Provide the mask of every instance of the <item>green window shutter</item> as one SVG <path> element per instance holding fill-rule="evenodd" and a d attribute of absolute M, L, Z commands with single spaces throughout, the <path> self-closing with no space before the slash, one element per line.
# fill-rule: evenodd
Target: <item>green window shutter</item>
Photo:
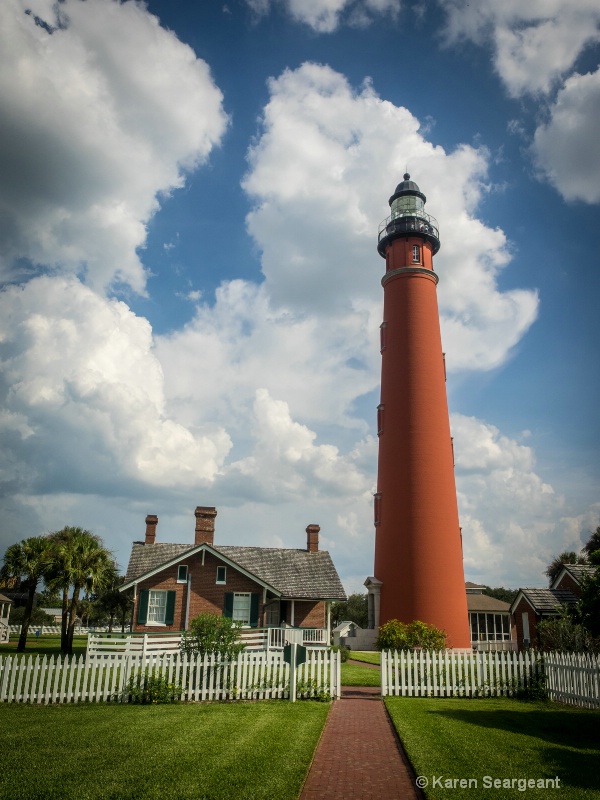
<path fill-rule="evenodd" d="M 233 605 L 234 597 L 233 592 L 226 592 L 224 596 L 224 607 L 223 616 L 230 618 L 232 618 L 233 614 Z"/>
<path fill-rule="evenodd" d="M 165 625 L 172 625 L 174 622 L 174 618 L 176 595 L 176 591 L 167 591 L 166 605 L 165 618 Z"/>
<path fill-rule="evenodd" d="M 258 627 L 259 598 L 259 593 L 251 593 L 250 618 L 250 627 Z"/>
<path fill-rule="evenodd" d="M 142 590 L 139 597 L 138 614 L 137 620 L 138 624 L 146 624 L 147 620 L 148 607 L 149 599 L 149 590 Z"/>

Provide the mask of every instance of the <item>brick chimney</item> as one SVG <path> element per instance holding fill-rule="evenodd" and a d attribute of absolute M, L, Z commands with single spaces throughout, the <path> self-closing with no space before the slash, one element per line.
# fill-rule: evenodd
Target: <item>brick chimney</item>
<path fill-rule="evenodd" d="M 156 535 L 156 529 L 158 522 L 158 517 L 155 515 L 147 515 L 145 520 L 146 526 L 145 543 L 146 545 L 155 543 Z"/>
<path fill-rule="evenodd" d="M 307 551 L 313 553 L 319 551 L 319 538 L 320 526 L 317 524 L 311 524 L 306 527 L 307 539 Z"/>
<path fill-rule="evenodd" d="M 195 545 L 206 543 L 212 545 L 214 540 L 215 520 L 217 513 L 216 507 L 208 507 L 198 506 L 195 510 L 196 525 L 195 526 Z"/>

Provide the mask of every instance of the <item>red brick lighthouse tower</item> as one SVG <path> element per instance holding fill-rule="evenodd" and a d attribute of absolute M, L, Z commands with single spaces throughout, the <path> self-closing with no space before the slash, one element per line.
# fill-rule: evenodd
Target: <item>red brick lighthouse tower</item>
<path fill-rule="evenodd" d="M 381 591 L 371 615 L 375 626 L 395 617 L 404 622 L 420 620 L 446 630 L 449 647 L 470 648 L 470 640 L 454 470 L 436 288 L 439 278 L 433 270 L 433 258 L 440 246 L 437 221 L 424 211 L 426 197 L 407 173 L 389 201 L 392 215 L 380 225 L 378 251 L 387 263 L 383 278 L 384 310 L 381 337 L 382 368 L 380 404 L 378 410 L 379 456 L 377 493 L 375 497 L 375 580 L 368 591 Z"/>

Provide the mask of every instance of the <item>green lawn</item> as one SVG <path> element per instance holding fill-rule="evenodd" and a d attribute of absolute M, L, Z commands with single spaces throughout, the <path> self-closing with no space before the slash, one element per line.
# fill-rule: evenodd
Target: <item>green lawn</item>
<path fill-rule="evenodd" d="M 600 800 L 600 712 L 572 708 L 553 703 L 527 702 L 501 698 L 477 699 L 406 698 L 388 697 L 385 703 L 417 775 L 426 777 L 430 783 L 425 790 L 428 800 L 444 800 L 484 796 L 490 800 L 506 800 L 525 797 L 556 798 L 563 800 Z M 559 788 L 520 788 L 517 782 L 512 789 L 505 786 L 487 788 L 483 782 L 486 775 L 492 780 L 560 778 Z M 442 783 L 447 780 L 471 779 L 478 782 L 469 788 Z M 443 776 L 441 786 L 433 786 L 434 779 Z"/>
<path fill-rule="evenodd" d="M 364 662 L 366 663 L 380 665 L 381 659 L 381 653 L 372 651 L 351 651 L 349 657 L 350 659 Z"/>
<path fill-rule="evenodd" d="M 0 774 L 0 800 L 130 800 L 231 800 L 295 800 L 298 796 L 329 709 L 329 703 L 266 701 L 259 703 L 224 703 L 145 706 L 100 704 L 51 706 L 5 705 L 0 707 L 0 751 L 3 755 L 3 768 Z"/>
<path fill-rule="evenodd" d="M 380 671 L 372 667 L 345 663 L 341 663 L 341 682 L 343 686 L 381 686 Z"/>
<path fill-rule="evenodd" d="M 26 644 L 26 649 L 23 655 L 60 655 L 60 635 L 45 635 L 37 637 L 30 632 Z M 8 644 L 0 646 L 0 656 L 7 654 L 12 655 L 17 654 L 18 634 L 11 634 Z M 87 635 L 81 636 L 75 635 L 73 641 L 73 655 L 85 655 L 87 644 Z"/>

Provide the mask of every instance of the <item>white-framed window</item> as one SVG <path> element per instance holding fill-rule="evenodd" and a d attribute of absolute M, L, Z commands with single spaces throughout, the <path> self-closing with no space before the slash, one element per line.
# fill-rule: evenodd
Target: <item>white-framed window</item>
<path fill-rule="evenodd" d="M 150 590 L 149 594 L 148 609 L 147 624 L 165 624 L 166 614 L 167 591 Z"/>
<path fill-rule="evenodd" d="M 420 246 L 418 245 L 413 245 L 412 249 L 413 253 L 413 263 L 420 263 L 421 258 L 420 257 Z"/>
<path fill-rule="evenodd" d="M 226 580 L 227 566 L 217 566 L 216 580 L 216 584 L 226 584 Z"/>
<path fill-rule="evenodd" d="M 251 593 L 234 593 L 232 619 L 241 623 L 244 625 L 250 625 Z"/>
<path fill-rule="evenodd" d="M 177 583 L 187 583 L 188 573 L 188 565 L 178 565 Z"/>
<path fill-rule="evenodd" d="M 474 642 L 497 641 L 506 641 L 510 639 L 510 622 L 508 613 L 482 613 L 470 612 L 471 630 L 471 638 Z"/>

